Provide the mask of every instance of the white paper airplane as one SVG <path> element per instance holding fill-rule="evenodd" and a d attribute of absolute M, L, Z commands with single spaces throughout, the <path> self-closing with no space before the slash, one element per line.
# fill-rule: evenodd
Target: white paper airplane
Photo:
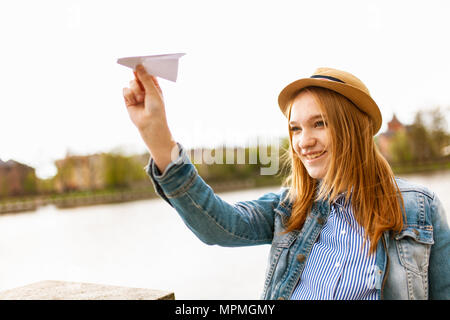
<path fill-rule="evenodd" d="M 178 70 L 178 62 L 179 58 L 185 55 L 185 53 L 178 53 L 174 54 L 166 54 L 158 55 L 140 56 L 119 58 L 116 62 L 120 64 L 133 69 L 134 71 L 138 64 L 142 64 L 148 73 L 154 76 L 157 76 L 171 81 L 176 82 L 177 78 Z"/>

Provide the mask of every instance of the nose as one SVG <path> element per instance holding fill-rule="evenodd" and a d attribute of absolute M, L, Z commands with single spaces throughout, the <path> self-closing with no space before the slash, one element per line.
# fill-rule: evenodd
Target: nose
<path fill-rule="evenodd" d="M 312 131 L 305 129 L 307 130 L 303 130 L 299 138 L 298 143 L 299 148 L 302 150 L 310 148 L 314 146 L 316 142 L 316 138 L 314 136 L 311 132 Z"/>

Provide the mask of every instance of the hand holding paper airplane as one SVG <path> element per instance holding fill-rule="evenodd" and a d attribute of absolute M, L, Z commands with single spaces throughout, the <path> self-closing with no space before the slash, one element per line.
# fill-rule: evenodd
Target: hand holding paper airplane
<path fill-rule="evenodd" d="M 135 79 L 130 82 L 130 87 L 123 88 L 123 95 L 129 116 L 139 131 L 143 140 L 147 146 L 154 161 L 159 170 L 163 172 L 172 159 L 172 154 L 179 154 L 178 146 L 169 129 L 165 111 L 165 107 L 161 89 L 155 76 L 160 74 L 149 74 L 144 66 L 146 62 L 142 63 L 140 59 L 134 59 L 138 61 L 130 62 L 129 67 L 135 69 Z M 174 75 L 172 68 L 168 78 L 173 81 L 176 80 L 176 72 Z"/>
<path fill-rule="evenodd" d="M 120 64 L 133 69 L 134 71 L 138 64 L 142 64 L 148 73 L 154 76 L 157 76 L 171 81 L 176 82 L 177 78 L 178 70 L 178 62 L 179 58 L 185 55 L 185 53 L 178 53 L 174 54 L 166 54 L 158 55 L 140 56 L 119 58 L 116 62 Z"/>

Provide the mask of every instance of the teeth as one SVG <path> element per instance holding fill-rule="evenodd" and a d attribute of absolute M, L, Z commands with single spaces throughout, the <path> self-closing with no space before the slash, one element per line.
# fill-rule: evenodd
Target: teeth
<path fill-rule="evenodd" d="M 309 160 L 311 160 L 317 158 L 323 154 L 325 152 L 323 151 L 320 152 L 308 155 L 305 155 L 305 158 Z"/>

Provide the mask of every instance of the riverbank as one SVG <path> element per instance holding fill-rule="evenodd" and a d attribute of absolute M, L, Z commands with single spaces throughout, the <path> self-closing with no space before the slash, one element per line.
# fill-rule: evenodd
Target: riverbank
<path fill-rule="evenodd" d="M 40 206 L 53 205 L 61 209 L 106 204 L 117 203 L 156 198 L 158 197 L 154 190 L 150 182 L 147 187 L 136 189 L 111 190 L 72 192 L 64 194 L 42 195 L 30 197 L 11 198 L 0 200 L 0 214 L 6 214 L 36 211 Z M 238 181 L 231 181 L 221 182 L 215 181 L 207 182 L 215 192 L 224 192 L 251 189 L 260 187 L 281 185 L 282 181 L 282 176 L 259 176 L 253 179 L 249 179 Z M 428 163 L 417 165 L 393 165 L 392 168 L 395 175 L 424 174 L 431 174 L 440 171 L 450 171 L 450 162 L 442 162 L 440 163 Z"/>
<path fill-rule="evenodd" d="M 425 173 L 429 173 L 442 170 L 449 170 L 450 168 L 450 162 L 445 161 L 447 162 L 434 162 L 418 164 L 413 164 L 407 165 L 409 164 L 395 165 L 391 165 L 392 171 L 393 169 L 394 174 L 398 175 L 399 174 L 408 174 Z"/>
<path fill-rule="evenodd" d="M 109 190 L 82 192 L 73 192 L 64 194 L 28 197 L 24 198 L 13 198 L 0 201 L 0 214 L 6 214 L 26 212 L 33 212 L 42 206 L 53 205 L 60 209 L 106 204 L 121 203 L 132 201 L 156 198 L 158 197 L 153 188 L 150 184 L 149 187 L 131 190 Z M 211 183 L 209 184 L 215 192 L 223 192 L 250 189 L 258 187 L 275 185 L 279 184 L 279 180 L 275 179 L 270 180 L 266 179 L 262 180 L 252 179 L 240 181 L 234 181 L 219 183 Z"/>

